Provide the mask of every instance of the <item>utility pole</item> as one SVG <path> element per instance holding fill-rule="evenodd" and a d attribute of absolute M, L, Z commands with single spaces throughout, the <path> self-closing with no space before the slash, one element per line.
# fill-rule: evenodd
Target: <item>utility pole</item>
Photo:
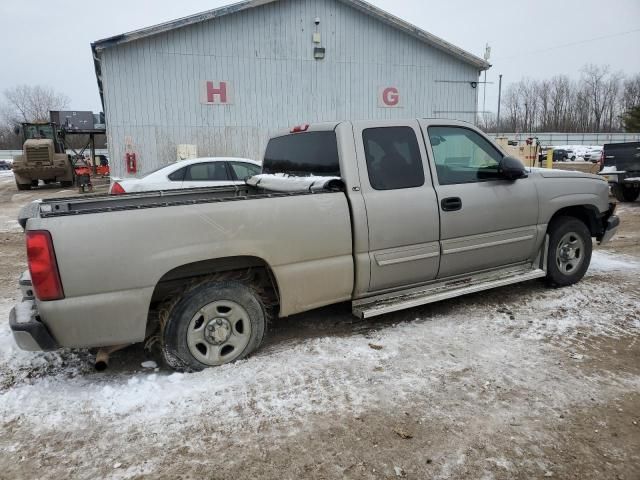
<path fill-rule="evenodd" d="M 497 121 L 497 127 L 496 125 L 498 135 L 501 133 L 500 128 L 501 102 L 502 79 L 503 75 L 501 73 L 499 76 L 499 95 L 498 100 Z"/>
<path fill-rule="evenodd" d="M 482 112 L 484 124 L 485 129 L 487 125 L 486 122 L 486 104 L 487 82 L 487 69 L 484 72 L 484 86 L 483 107 Z M 491 48 L 487 42 L 485 51 L 484 58 L 488 63 L 491 55 Z"/>

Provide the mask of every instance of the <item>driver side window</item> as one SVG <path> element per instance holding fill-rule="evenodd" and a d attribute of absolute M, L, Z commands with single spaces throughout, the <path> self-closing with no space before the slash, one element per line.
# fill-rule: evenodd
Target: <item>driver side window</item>
<path fill-rule="evenodd" d="M 472 130 L 462 127 L 448 127 L 430 127 L 428 131 L 436 165 L 437 174 L 440 185 L 447 185 L 480 182 L 500 179 L 499 166 L 503 156 L 490 142 Z"/>

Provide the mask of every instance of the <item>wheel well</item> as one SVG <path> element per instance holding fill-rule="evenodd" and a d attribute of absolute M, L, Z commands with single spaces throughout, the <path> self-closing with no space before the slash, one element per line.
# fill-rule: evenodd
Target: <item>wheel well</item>
<path fill-rule="evenodd" d="M 599 219 L 599 213 L 596 207 L 590 206 L 573 206 L 569 207 L 566 207 L 556 212 L 550 220 L 548 225 L 551 225 L 554 220 L 562 216 L 568 216 L 576 218 L 582 221 L 588 228 L 592 236 L 596 237 L 602 234 L 603 227 Z"/>
<path fill-rule="evenodd" d="M 228 278 L 232 277 L 239 278 L 250 283 L 264 291 L 269 298 L 271 304 L 277 304 L 279 296 L 277 282 L 269 265 L 263 260 L 257 257 L 244 256 L 205 260 L 184 265 L 173 269 L 163 275 L 156 285 L 151 300 L 150 311 L 158 303 L 188 287 L 195 280 L 219 274 Z"/>

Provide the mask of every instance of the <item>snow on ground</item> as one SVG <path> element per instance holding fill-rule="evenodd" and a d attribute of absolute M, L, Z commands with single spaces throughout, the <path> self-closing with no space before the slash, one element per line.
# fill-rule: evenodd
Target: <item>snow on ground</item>
<path fill-rule="evenodd" d="M 21 232 L 22 228 L 17 220 L 8 217 L 0 214 L 0 233 L 15 232 Z"/>
<path fill-rule="evenodd" d="M 640 268 L 640 262 L 635 258 L 629 256 L 599 251 L 594 251 L 589 269 L 589 273 L 602 272 L 606 272 L 627 271 L 632 270 L 637 272 Z"/>
<path fill-rule="evenodd" d="M 130 452 L 97 440 L 88 446 L 80 441 L 88 425 L 98 423 L 106 438 L 134 435 L 140 451 L 182 445 L 186 441 L 193 446 L 203 441 L 192 432 L 198 431 L 217 441 L 252 442 L 265 425 L 290 425 L 290 435 L 299 434 L 308 418 L 326 415 L 350 417 L 372 410 L 392 411 L 408 404 L 425 403 L 424 418 L 468 418 L 480 415 L 502 422 L 603 396 L 602 381 L 608 382 L 607 395 L 640 388 L 638 378 L 619 373 L 604 380 L 598 374 L 573 376 L 559 370 L 558 356 L 576 355 L 581 349 L 584 332 L 618 338 L 638 331 L 640 303 L 635 293 L 620 291 L 619 284 L 637 273 L 640 264 L 632 259 L 595 252 L 591 271 L 582 283 L 566 289 L 548 290 L 537 281 L 397 314 L 393 322 L 358 330 L 347 336 L 333 335 L 329 326 L 320 338 L 291 340 L 268 346 L 247 360 L 193 374 L 172 373 L 164 370 L 98 374 L 91 371 L 87 352 L 29 353 L 16 349 L 5 322 L 0 326 L 0 419 L 25 436 L 12 435 L 13 441 L 0 441 L 0 454 L 16 455 L 32 438 L 60 438 L 62 451 L 66 440 L 74 441 L 74 455 L 94 459 L 94 468 L 125 462 L 128 468 L 113 470 L 112 478 L 128 478 L 151 470 L 160 459 Z M 499 398 L 507 391 L 531 392 L 532 398 L 505 411 Z M 628 313 L 632 321 L 623 322 L 610 306 L 613 301 Z M 0 319 L 7 319 L 10 302 L 1 301 Z M 456 388 L 444 384 L 444 379 L 457 378 Z"/>

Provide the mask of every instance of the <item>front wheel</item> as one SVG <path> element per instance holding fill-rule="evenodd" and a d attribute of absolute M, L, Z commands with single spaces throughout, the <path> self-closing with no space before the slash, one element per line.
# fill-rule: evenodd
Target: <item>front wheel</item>
<path fill-rule="evenodd" d="M 617 200 L 621 202 L 633 202 L 639 198 L 640 194 L 640 188 L 634 188 L 626 187 L 617 183 L 612 186 L 612 192 Z"/>
<path fill-rule="evenodd" d="M 584 276 L 589 267 L 593 248 L 591 234 L 588 228 L 582 221 L 572 217 L 563 217 L 554 219 L 549 227 L 549 246 L 547 268 L 547 279 L 549 284 L 556 287 L 562 287 L 572 285 L 580 281 Z"/>
<path fill-rule="evenodd" d="M 209 367 L 222 365 L 244 358 L 258 348 L 264 336 L 266 325 L 266 317 L 265 308 L 259 296 L 251 287 L 237 282 L 220 282 L 212 281 L 198 286 L 186 293 L 171 309 L 162 333 L 163 355 L 166 362 L 171 368 L 181 371 L 199 371 Z"/>

